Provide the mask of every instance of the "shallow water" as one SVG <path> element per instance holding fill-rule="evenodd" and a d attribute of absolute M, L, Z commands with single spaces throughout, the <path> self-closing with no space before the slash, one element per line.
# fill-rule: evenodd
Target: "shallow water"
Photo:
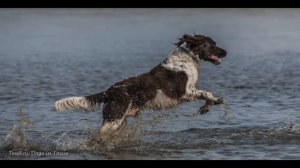
<path fill-rule="evenodd" d="M 0 159 L 176 159 L 300 159 L 300 46 L 300 9 L 294 9 L 0 9 L 0 16 L 0 108 Z M 106 89 L 112 84 L 127 77 L 140 74 L 149 70 L 165 58 L 174 48 L 173 44 L 183 33 L 197 33 L 211 36 L 219 45 L 228 51 L 228 55 L 218 67 L 207 62 L 201 66 L 198 87 L 213 92 L 216 96 L 225 98 L 226 107 L 216 106 L 206 115 L 194 115 L 203 102 L 189 102 L 169 111 L 144 111 L 139 118 L 129 120 L 129 128 L 112 138 L 111 143 L 103 145 L 91 142 L 92 137 L 96 137 L 101 121 L 101 111 L 89 113 L 71 112 L 58 113 L 53 111 L 53 105 L 56 100 L 70 96 L 89 95 Z"/>

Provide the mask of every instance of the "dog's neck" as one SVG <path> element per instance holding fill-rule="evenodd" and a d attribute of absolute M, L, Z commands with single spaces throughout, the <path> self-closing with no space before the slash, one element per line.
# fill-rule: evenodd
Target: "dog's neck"
<path fill-rule="evenodd" d="M 202 60 L 200 60 L 198 56 L 199 55 L 197 55 L 192 51 L 188 48 L 186 47 L 186 43 L 184 43 L 177 48 L 177 49 L 183 51 L 184 52 L 189 56 L 198 64 L 200 64 L 200 63 L 204 61 Z"/>
<path fill-rule="evenodd" d="M 172 70 L 178 71 L 182 70 L 184 71 L 187 69 L 191 69 L 195 68 L 196 71 L 198 71 L 200 66 L 201 61 L 198 57 L 197 55 L 196 55 L 189 49 L 183 44 L 175 49 L 161 64 L 162 67 Z"/>

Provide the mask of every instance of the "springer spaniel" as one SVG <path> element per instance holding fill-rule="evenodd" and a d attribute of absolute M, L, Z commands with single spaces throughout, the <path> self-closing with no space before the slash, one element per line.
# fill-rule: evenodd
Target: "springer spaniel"
<path fill-rule="evenodd" d="M 148 72 L 138 76 L 132 77 L 114 84 L 107 90 L 93 95 L 78 97 L 71 97 L 59 100 L 55 102 L 55 107 L 56 111 L 70 110 L 91 111 L 96 111 L 102 102 L 104 104 L 103 113 L 103 122 L 100 129 L 100 134 L 105 134 L 118 129 L 128 116 L 137 116 L 139 112 L 146 108 L 150 109 L 159 110 L 171 108 L 176 106 L 184 102 L 192 101 L 202 99 L 207 101 L 198 111 L 202 114 L 208 112 L 211 105 L 223 104 L 223 99 L 214 97 L 213 94 L 207 91 L 197 89 L 196 85 L 198 77 L 200 63 L 207 61 L 217 65 L 221 63 L 220 58 L 225 57 L 227 53 L 224 49 L 217 47 L 215 42 L 209 37 L 201 35 L 193 35 L 193 36 L 185 34 L 180 38 L 178 43 L 175 44 L 177 47 L 165 60 Z"/>

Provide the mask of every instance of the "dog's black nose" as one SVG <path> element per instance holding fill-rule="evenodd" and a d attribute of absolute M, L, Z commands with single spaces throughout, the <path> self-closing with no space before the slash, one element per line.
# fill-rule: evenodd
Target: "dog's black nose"
<path fill-rule="evenodd" d="M 214 53 L 216 55 L 221 58 L 225 57 L 227 55 L 227 51 L 219 47 L 218 46 Z"/>
<path fill-rule="evenodd" d="M 221 58 L 225 57 L 227 55 L 227 51 L 221 48 L 218 49 L 220 49 L 219 52 L 218 56 Z"/>
<path fill-rule="evenodd" d="M 226 50 L 222 50 L 224 51 L 222 55 L 225 57 L 227 55 L 227 51 Z"/>

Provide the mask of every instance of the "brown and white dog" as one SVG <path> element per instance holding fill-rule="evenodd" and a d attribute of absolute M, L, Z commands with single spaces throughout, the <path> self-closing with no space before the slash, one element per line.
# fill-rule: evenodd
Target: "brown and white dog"
<path fill-rule="evenodd" d="M 116 83 L 107 90 L 93 95 L 78 97 L 71 97 L 59 100 L 55 102 L 55 107 L 56 111 L 70 110 L 91 111 L 96 111 L 102 102 L 104 104 L 103 113 L 103 122 L 100 131 L 102 134 L 117 130 L 127 117 L 131 116 L 135 116 L 141 111 L 146 108 L 150 109 L 159 110 L 171 108 L 184 102 L 192 101 L 201 99 L 207 101 L 200 109 L 200 113 L 203 114 L 209 111 L 210 106 L 223 103 L 223 99 L 214 97 L 212 93 L 202 90 L 196 89 L 196 83 L 198 79 L 199 67 L 201 62 L 208 61 L 216 65 L 221 63 L 220 58 L 225 57 L 227 53 L 224 49 L 217 47 L 215 42 L 209 37 L 201 35 L 195 35 L 191 36 L 186 34 L 179 38 L 179 42 L 175 44 L 177 47 L 165 60 L 148 72 Z"/>

